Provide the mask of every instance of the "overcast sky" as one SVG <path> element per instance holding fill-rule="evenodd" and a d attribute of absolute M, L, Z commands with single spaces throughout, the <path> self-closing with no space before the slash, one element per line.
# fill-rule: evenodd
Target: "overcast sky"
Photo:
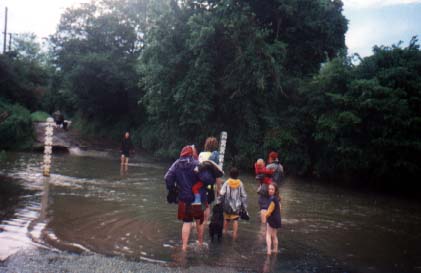
<path fill-rule="evenodd" d="M 406 46 L 413 35 L 418 35 L 421 39 L 421 0 L 344 0 L 344 14 L 349 21 L 349 28 L 346 34 L 346 44 L 350 53 L 358 53 L 362 56 L 371 55 L 373 45 L 385 45 L 389 46 L 402 40 Z M 16 33 L 27 32 L 35 32 L 40 38 L 45 37 L 54 32 L 59 21 L 60 15 L 66 8 L 76 3 L 89 2 L 85 0 L 0 0 L 0 29 L 3 34 L 4 28 L 4 7 L 8 6 L 8 32 Z"/>

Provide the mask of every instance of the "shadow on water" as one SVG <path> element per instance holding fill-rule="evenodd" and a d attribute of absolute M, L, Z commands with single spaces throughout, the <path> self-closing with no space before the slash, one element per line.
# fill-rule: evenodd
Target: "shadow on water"
<path fill-rule="evenodd" d="M 19 214 L 15 209 L 11 218 L 18 219 L 26 217 L 25 231 L 18 236 L 30 239 L 31 243 L 50 248 L 78 252 L 91 252 L 162 264 L 169 267 L 216 266 L 247 272 L 421 272 L 421 240 L 419 230 L 421 223 L 421 205 L 415 202 L 355 192 L 343 189 L 335 189 L 312 183 L 303 183 L 294 179 L 287 179 L 281 187 L 283 202 L 283 226 L 279 233 L 280 253 L 270 256 L 265 255 L 264 227 L 259 222 L 255 182 L 252 176 L 244 175 L 240 176 L 245 185 L 249 198 L 250 221 L 240 221 L 238 239 L 234 241 L 230 233 L 225 235 L 222 242 L 211 243 L 207 235 L 205 247 L 199 247 L 195 242 L 195 233 L 191 235 L 190 250 L 186 253 L 180 252 L 180 240 L 181 224 L 176 218 L 177 206 L 167 204 L 163 176 L 170 164 L 160 164 L 139 155 L 131 161 L 127 169 L 119 167 L 117 154 L 101 152 L 97 154 L 91 151 L 89 155 L 76 156 L 71 154 L 54 156 L 51 178 L 44 179 L 40 174 L 40 161 L 42 156 L 34 154 L 17 154 L 2 166 L 3 173 L 24 181 L 24 187 L 38 192 L 24 207 L 32 213 Z M 2 221 L 2 227 L 12 226 L 9 222 Z M 0 245 L 4 242 L 0 232 Z"/>

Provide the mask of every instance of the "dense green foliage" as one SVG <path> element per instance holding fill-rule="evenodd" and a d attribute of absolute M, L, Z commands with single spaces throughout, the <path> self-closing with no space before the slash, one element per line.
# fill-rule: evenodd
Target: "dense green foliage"
<path fill-rule="evenodd" d="M 402 48 L 398 46 L 388 47 L 375 47 L 373 55 L 362 60 L 358 66 L 354 66 L 344 58 L 338 58 L 327 64 L 322 70 L 303 90 L 302 97 L 306 100 L 302 109 L 297 111 L 302 117 L 307 116 L 310 121 L 303 125 L 310 126 L 311 130 L 307 136 L 313 140 L 309 142 L 308 149 L 311 170 L 320 175 L 334 177 L 339 176 L 357 178 L 361 181 L 370 181 L 380 184 L 386 184 L 390 182 L 405 179 L 411 184 L 411 178 L 419 177 L 421 170 L 419 163 L 421 159 L 421 141 L 419 137 L 421 132 L 421 54 L 417 41 L 414 37 L 407 48 Z"/>
<path fill-rule="evenodd" d="M 30 111 L 39 110 L 42 104 L 43 96 L 47 91 L 49 82 L 49 73 L 46 62 L 46 58 L 40 49 L 39 44 L 35 41 L 36 37 L 32 34 L 14 35 L 13 46 L 13 50 L 1 55 L 0 56 L 0 149 L 23 148 L 27 148 L 31 146 L 33 132 L 31 120 Z"/>
<path fill-rule="evenodd" d="M 0 113 L 7 113 L 8 117 L 0 122 L 0 149 L 21 148 L 26 148 L 30 147 L 32 139 L 32 123 L 30 113 L 27 109 L 17 104 L 12 105 L 0 99 Z"/>
<path fill-rule="evenodd" d="M 278 113 L 281 107 L 287 105 L 287 98 L 294 89 L 297 75 L 307 75 L 318 70 L 321 62 L 334 55 L 344 48 L 344 34 L 346 30 L 346 21 L 341 13 L 341 3 L 328 1 L 271 1 L 269 6 L 261 5 L 254 1 L 182 1 L 181 6 L 172 1 L 171 9 L 155 23 L 147 38 L 147 47 L 142 57 L 141 67 L 142 83 L 146 93 L 142 101 L 146 108 L 149 119 L 142 134 L 145 147 L 174 157 L 183 144 L 192 142 L 202 144 L 206 136 L 218 134 L 221 130 L 228 130 L 230 137 L 229 154 L 230 159 L 243 166 L 250 166 L 255 157 L 265 152 L 265 137 L 272 141 L 273 132 L 282 126 Z M 301 55 L 310 50 L 312 55 Z M 301 44 L 299 40 L 307 40 L 306 44 Z"/>
<path fill-rule="evenodd" d="M 222 130 L 228 131 L 227 161 L 249 170 L 257 157 L 265 157 L 269 150 L 278 150 L 288 173 L 379 185 L 393 186 L 392 182 L 401 179 L 410 182 L 421 174 L 419 163 L 421 158 L 421 53 L 417 39 L 413 39 L 408 46 L 375 47 L 372 55 L 353 63 L 346 55 L 345 36 L 347 22 L 342 13 L 342 0 L 241 0 L 158 0 L 99 0 L 66 10 L 62 17 L 56 33 L 51 37 L 49 54 L 41 54 L 32 35 L 22 36 L 14 45 L 15 51 L 0 56 L 1 106 L 14 114 L 0 123 L 9 133 L 1 133 L 2 149 L 14 145 L 8 140 L 29 138 L 30 133 L 22 130 L 30 120 L 29 113 L 21 105 L 33 111 L 40 110 L 50 113 L 58 109 L 73 118 L 73 126 L 93 135 L 120 136 L 127 129 L 131 130 L 134 143 L 163 158 L 176 158 L 182 145 L 194 143 L 201 146 L 208 135 L 218 136 Z"/>
<path fill-rule="evenodd" d="M 48 73 L 44 66 L 40 63 L 39 56 L 35 49 L 31 48 L 30 50 L 26 49 L 33 42 L 34 36 L 22 35 L 22 38 L 16 37 L 15 42 L 17 50 L 0 55 L 0 97 L 1 97 L 22 105 L 31 110 L 35 110 L 40 107 L 42 95 L 45 93 L 48 82 Z"/>
<path fill-rule="evenodd" d="M 139 77 L 136 68 L 137 62 L 142 46 L 142 40 L 139 29 L 140 25 L 137 13 L 129 12 L 131 7 L 139 9 L 144 6 L 135 1 L 103 1 L 96 4 L 87 4 L 73 9 L 69 9 L 63 14 L 57 31 L 51 40 L 55 64 L 59 69 L 61 94 L 70 98 L 75 106 L 75 110 L 86 120 L 108 130 L 113 127 L 116 122 L 121 122 L 125 128 L 141 123 L 142 111 L 137 102 L 141 95 L 137 82 Z"/>

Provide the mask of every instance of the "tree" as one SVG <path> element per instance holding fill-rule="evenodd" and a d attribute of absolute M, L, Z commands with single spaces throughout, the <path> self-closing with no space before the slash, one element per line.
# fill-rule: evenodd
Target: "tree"
<path fill-rule="evenodd" d="M 354 66 L 343 58 L 334 60 L 325 66 L 321 73 L 312 82 L 304 94 L 305 106 L 312 113 L 313 135 L 317 156 L 313 157 L 314 167 L 319 174 L 325 177 L 344 177 L 361 183 L 369 181 L 373 184 L 383 187 L 391 186 L 398 181 L 402 181 L 409 188 L 413 187 L 412 181 L 421 174 L 421 169 L 418 164 L 421 153 L 421 144 L 419 137 L 421 130 L 420 122 L 421 112 L 419 106 L 421 94 L 420 81 L 421 53 L 415 37 L 405 49 L 399 46 L 385 47 L 376 47 L 372 56 L 364 58 L 358 66 Z"/>
<path fill-rule="evenodd" d="M 97 1 L 66 10 L 62 17 L 56 33 L 51 39 L 56 64 L 62 76 L 63 81 L 61 85 L 74 94 L 77 99 L 77 108 L 86 120 L 98 122 L 103 126 L 121 120 L 127 127 L 132 122 L 139 123 L 141 110 L 136 103 L 141 94 L 137 84 L 138 75 L 136 69 L 136 63 L 142 49 L 142 34 L 139 29 L 139 18 L 132 10 L 131 14 L 136 17 L 130 17 L 124 12 L 132 8 L 136 8 L 141 1 Z"/>
<path fill-rule="evenodd" d="M 48 69 L 45 60 L 45 56 L 41 52 L 39 43 L 36 40 L 35 34 L 25 33 L 24 34 L 16 35 L 14 39 L 12 50 L 0 56 L 0 88 L 1 92 L 0 96 L 14 103 L 18 103 L 33 111 L 40 107 L 40 103 L 42 96 L 46 91 L 48 86 L 49 80 Z"/>
<path fill-rule="evenodd" d="M 263 153 L 267 142 L 271 142 L 271 132 L 275 131 L 286 117 L 279 111 L 285 111 L 288 104 L 288 97 L 293 97 L 296 90 L 296 75 L 307 75 L 317 70 L 321 62 L 343 50 L 346 22 L 341 13 L 341 1 L 302 1 L 306 5 L 299 5 L 292 1 L 287 2 L 267 1 L 275 11 L 272 17 L 264 18 L 266 5 L 260 6 L 251 1 L 220 0 L 222 1 L 171 1 L 171 9 L 155 22 L 146 42 L 146 49 L 141 60 L 142 82 L 146 92 L 141 101 L 147 110 L 149 119 L 143 133 L 146 137 L 145 145 L 159 154 L 176 155 L 176 151 L 187 141 L 198 143 L 208 135 L 217 133 L 221 130 L 228 130 L 231 137 L 230 154 L 236 156 L 232 159 L 247 167 L 257 155 Z M 282 28 L 271 28 L 272 21 L 277 20 L 289 11 L 289 22 L 282 22 Z M 303 54 L 297 47 L 305 48 L 305 52 L 313 52 L 316 57 Z M 293 26 L 300 30 L 300 39 L 294 36 Z M 307 45 L 298 45 L 302 40 L 311 41 Z M 340 23 L 340 28 L 332 27 L 334 23 Z M 306 59 L 298 66 L 296 61 L 300 61 Z M 321 32 L 314 34 L 315 28 Z M 327 40 L 335 41 L 328 45 Z M 158 140 L 155 135 L 161 136 Z M 332 16 L 326 17 L 330 12 Z"/>

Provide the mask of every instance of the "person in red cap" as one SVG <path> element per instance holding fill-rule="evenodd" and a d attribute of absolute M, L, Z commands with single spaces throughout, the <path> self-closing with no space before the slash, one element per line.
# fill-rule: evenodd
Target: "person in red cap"
<path fill-rule="evenodd" d="M 272 176 L 274 172 L 274 170 L 265 167 L 265 163 L 263 159 L 258 159 L 254 165 L 255 172 L 256 176 L 256 180 L 259 182 L 258 193 L 259 195 L 258 202 L 260 210 L 261 221 L 262 223 L 266 223 L 266 217 L 264 216 L 269 205 L 268 189 L 268 185 L 272 183 Z"/>
<path fill-rule="evenodd" d="M 267 169 L 272 170 L 274 171 L 272 175 L 272 181 L 278 185 L 276 186 L 280 186 L 280 184 L 284 176 L 284 169 L 282 165 L 280 163 L 278 157 L 278 153 L 273 151 L 272 150 L 269 154 L 268 159 L 268 164 L 266 167 Z"/>
<path fill-rule="evenodd" d="M 180 153 L 180 157 L 171 166 L 165 175 L 166 186 L 169 193 L 177 192 L 178 206 L 178 219 L 183 221 L 182 232 L 182 251 L 188 250 L 187 249 L 192 223 L 195 219 L 198 236 L 199 245 L 203 245 L 203 212 L 200 220 L 195 215 L 192 206 L 195 198 L 192 189 L 193 185 L 197 183 L 197 181 L 201 181 L 205 187 L 214 184 L 216 179 L 213 173 L 207 168 L 199 168 L 199 162 L 197 159 L 197 153 L 194 146 L 184 146 Z M 200 193 L 202 202 L 207 202 L 205 190 Z M 174 200 L 167 200 L 170 202 L 177 202 Z"/>

